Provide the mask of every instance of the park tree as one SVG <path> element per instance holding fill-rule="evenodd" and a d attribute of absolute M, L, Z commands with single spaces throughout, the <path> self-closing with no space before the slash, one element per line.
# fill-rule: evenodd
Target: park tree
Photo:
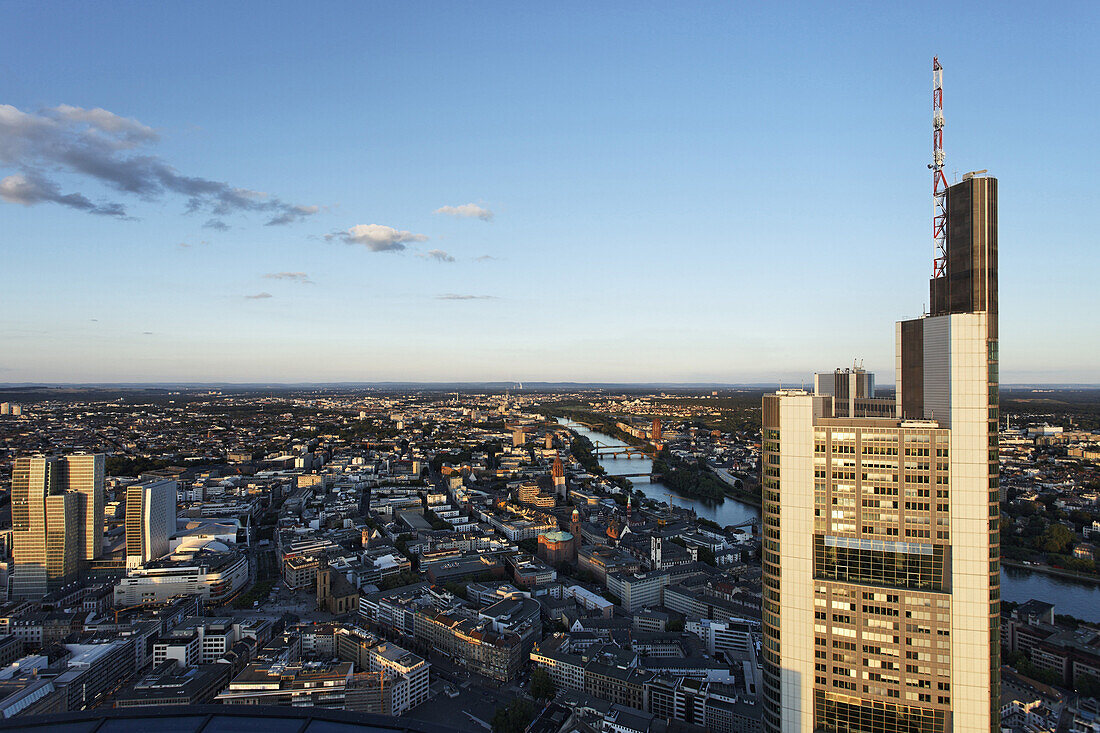
<path fill-rule="evenodd" d="M 540 667 L 533 671 L 530 679 L 529 688 L 530 693 L 535 699 L 549 700 L 554 697 L 555 690 L 555 686 L 552 679 L 546 669 Z"/>
<path fill-rule="evenodd" d="M 534 717 L 534 708 L 529 701 L 517 698 L 508 705 L 497 708 L 491 721 L 492 733 L 523 733 Z"/>

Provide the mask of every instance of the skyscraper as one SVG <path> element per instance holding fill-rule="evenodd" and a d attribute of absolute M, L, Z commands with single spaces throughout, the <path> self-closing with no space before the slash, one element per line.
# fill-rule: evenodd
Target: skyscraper
<path fill-rule="evenodd" d="M 169 553 L 169 537 L 176 531 L 177 482 L 169 479 L 142 482 L 126 488 L 125 519 L 126 562 L 128 568 L 140 567 Z"/>
<path fill-rule="evenodd" d="M 100 454 L 77 454 L 67 457 L 39 456 L 20 458 L 15 461 L 12 480 L 13 567 L 12 594 L 15 598 L 38 599 L 55 587 L 74 579 L 82 561 L 96 558 L 101 554 L 103 530 L 104 484 L 104 457 Z"/>
<path fill-rule="evenodd" d="M 815 379 L 815 393 L 784 389 L 763 399 L 764 647 L 765 726 L 768 731 L 872 731 L 918 733 L 999 730 L 999 562 L 997 328 L 997 181 L 971 175 L 946 190 L 946 264 L 930 282 L 930 314 L 896 324 L 896 393 L 893 400 L 854 397 L 835 379 Z"/>
<path fill-rule="evenodd" d="M 105 458 L 103 454 L 78 453 L 65 457 L 67 489 L 81 494 L 84 498 L 82 506 L 83 516 L 81 523 L 81 547 L 80 556 L 82 560 L 97 560 L 102 554 L 105 513 Z"/>

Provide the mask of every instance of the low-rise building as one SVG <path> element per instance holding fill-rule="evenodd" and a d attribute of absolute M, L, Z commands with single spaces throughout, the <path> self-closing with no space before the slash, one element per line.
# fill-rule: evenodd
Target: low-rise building
<path fill-rule="evenodd" d="M 250 664 L 230 682 L 229 686 L 214 698 L 216 703 L 231 704 L 305 706 L 343 709 L 345 690 L 353 676 L 354 666 L 351 662 L 296 662 L 288 664 L 267 661 Z"/>
<path fill-rule="evenodd" d="M 429 610 L 418 610 L 414 615 L 414 636 L 453 658 L 458 662 L 480 674 L 502 682 L 508 682 L 516 676 L 523 662 L 523 640 L 516 634 L 509 632 L 500 633 L 493 631 L 490 620 L 471 618 L 454 611 L 446 612 L 437 612 Z"/>
<path fill-rule="evenodd" d="M 155 561 L 142 568 L 130 569 L 125 577 L 114 588 L 114 603 L 116 607 L 144 604 L 160 604 L 175 596 L 184 595 L 197 595 L 208 605 L 216 605 L 227 602 L 249 582 L 249 567 L 247 555 L 234 552 L 214 552 L 202 551 L 190 559 L 177 560 L 171 559 Z"/>
<path fill-rule="evenodd" d="M 208 703 L 229 684 L 232 667 L 227 664 L 205 664 L 194 666 L 181 666 L 171 659 L 157 666 L 130 686 L 112 697 L 114 707 L 122 708 L 160 706 L 184 706 Z"/>

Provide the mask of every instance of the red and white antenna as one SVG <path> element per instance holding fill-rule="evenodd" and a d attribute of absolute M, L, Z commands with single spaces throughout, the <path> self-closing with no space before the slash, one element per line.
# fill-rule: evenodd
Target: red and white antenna
<path fill-rule="evenodd" d="M 933 234 L 934 238 L 933 259 L 933 278 L 946 277 L 947 255 L 946 223 L 947 219 L 946 198 L 947 182 L 943 172 L 945 157 L 943 146 L 943 130 L 944 124 L 942 92 L 942 67 L 938 61 L 938 57 L 934 57 L 933 62 L 933 163 L 928 167 L 932 170 L 933 180 Z"/>

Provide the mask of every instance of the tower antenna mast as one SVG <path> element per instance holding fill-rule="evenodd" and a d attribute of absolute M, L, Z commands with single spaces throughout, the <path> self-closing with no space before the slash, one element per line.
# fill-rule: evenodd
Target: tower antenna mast
<path fill-rule="evenodd" d="M 942 69 L 937 56 L 933 58 L 933 162 L 928 166 L 932 170 L 933 184 L 933 234 L 934 238 L 933 257 L 933 278 L 945 277 L 947 266 L 947 243 L 946 239 L 947 205 L 946 198 L 947 182 L 943 171 L 945 159 L 943 147 L 943 131 L 944 123 L 942 91 Z"/>

